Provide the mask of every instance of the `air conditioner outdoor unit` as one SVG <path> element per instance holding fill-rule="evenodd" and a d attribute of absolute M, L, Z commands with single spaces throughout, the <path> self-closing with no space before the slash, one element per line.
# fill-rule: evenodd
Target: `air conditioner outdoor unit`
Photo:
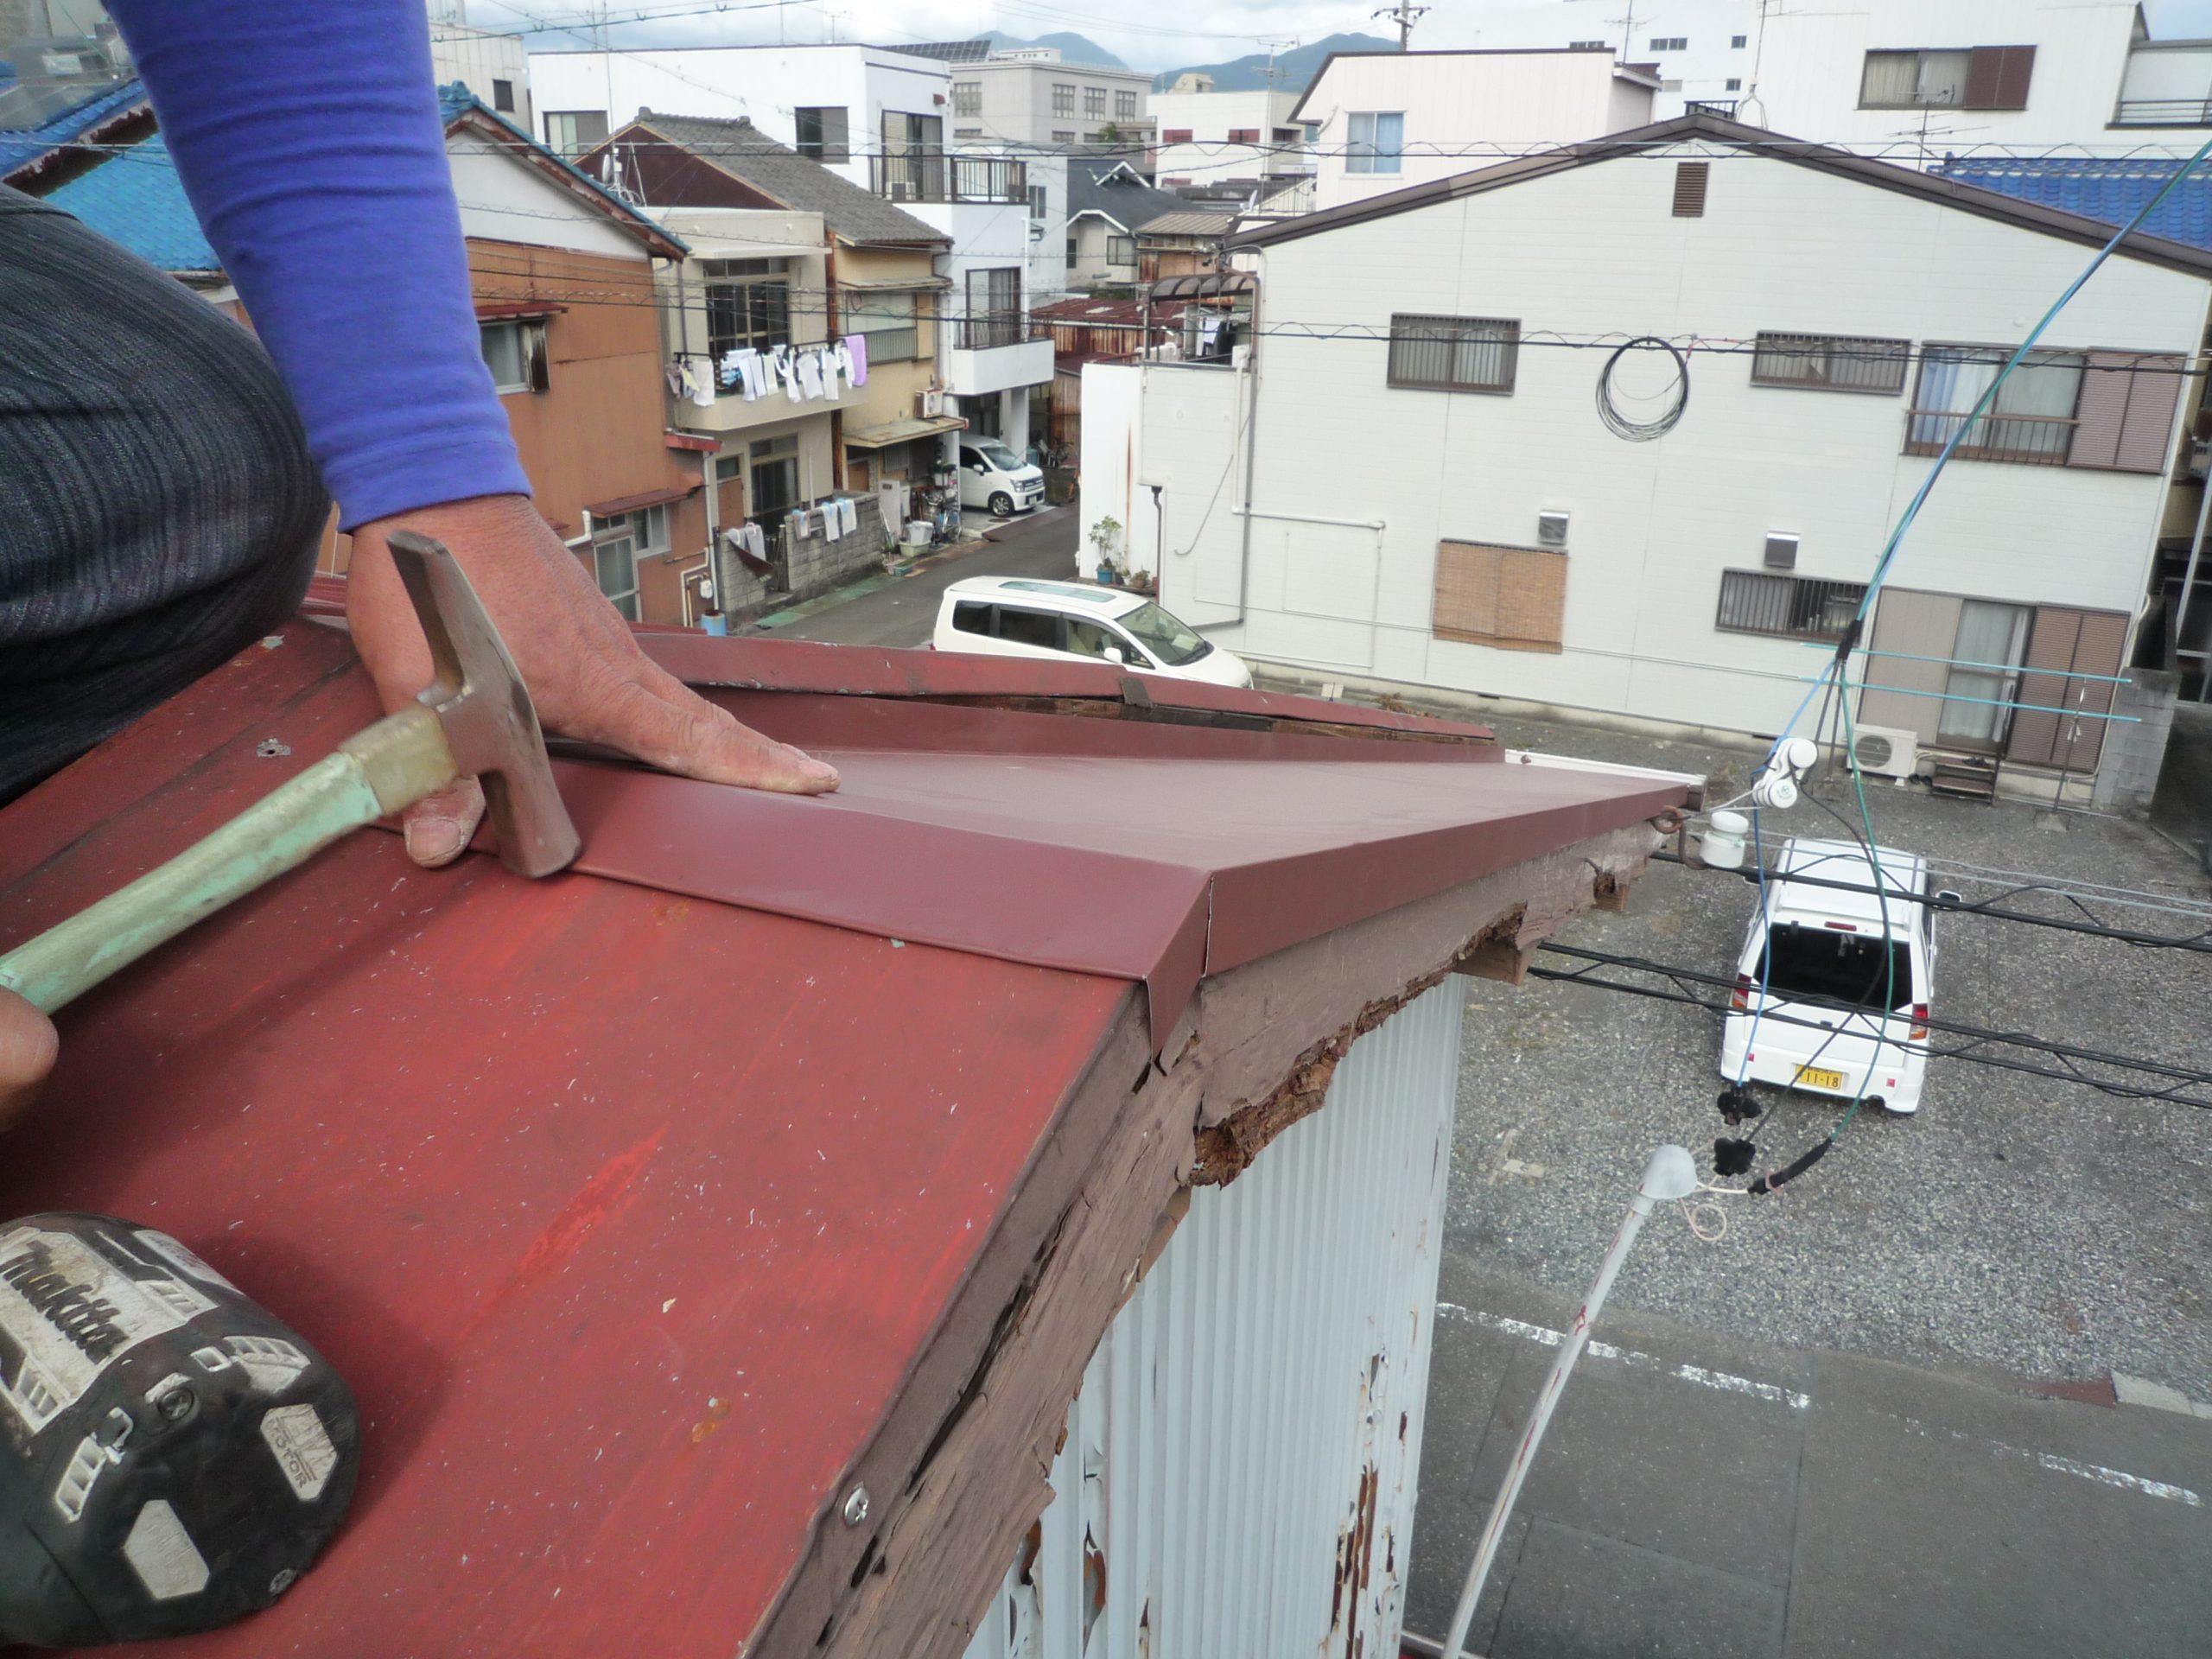
<path fill-rule="evenodd" d="M 935 418 L 943 416 L 944 392 L 940 389 L 923 389 L 916 394 L 918 416 L 921 418 Z"/>
<path fill-rule="evenodd" d="M 1911 730 L 1861 725 L 1854 731 L 1853 753 L 1859 768 L 1864 772 L 1902 779 L 1912 776 L 1917 766 L 1917 734 Z"/>
<path fill-rule="evenodd" d="M 1537 519 L 1537 541 L 1539 547 L 1548 550 L 1563 550 L 1567 545 L 1570 515 L 1564 512 L 1540 512 Z"/>

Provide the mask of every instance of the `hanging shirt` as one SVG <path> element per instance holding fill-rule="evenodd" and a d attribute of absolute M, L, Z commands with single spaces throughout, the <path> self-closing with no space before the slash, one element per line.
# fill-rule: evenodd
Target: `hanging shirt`
<path fill-rule="evenodd" d="M 796 355 L 795 363 L 798 378 L 804 397 L 810 399 L 820 398 L 824 395 L 819 352 L 809 351 Z"/>
<path fill-rule="evenodd" d="M 844 337 L 842 345 L 849 364 L 849 384 L 857 388 L 866 385 L 868 378 L 866 334 L 854 334 Z"/>

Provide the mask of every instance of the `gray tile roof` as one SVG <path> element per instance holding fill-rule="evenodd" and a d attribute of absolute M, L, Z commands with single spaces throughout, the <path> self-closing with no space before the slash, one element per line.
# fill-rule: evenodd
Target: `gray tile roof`
<path fill-rule="evenodd" d="M 1116 159 L 1071 157 L 1068 168 L 1067 200 L 1069 218 L 1088 212 L 1102 213 L 1128 232 L 1165 213 L 1185 210 L 1191 205 L 1182 196 L 1147 185 L 1126 163 Z"/>
<path fill-rule="evenodd" d="M 770 138 L 744 118 L 727 119 L 665 115 L 641 109 L 636 122 L 793 211 L 819 213 L 830 233 L 849 243 L 949 245 L 949 238 L 929 225 L 833 170 Z"/>

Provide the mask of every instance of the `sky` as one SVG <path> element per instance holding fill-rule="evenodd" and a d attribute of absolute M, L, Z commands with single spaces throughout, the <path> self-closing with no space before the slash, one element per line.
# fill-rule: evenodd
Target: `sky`
<path fill-rule="evenodd" d="M 1268 49 L 1266 42 L 1311 41 L 1343 31 L 1389 32 L 1370 13 L 1382 1 L 1223 0 L 1201 10 L 1183 0 L 1116 0 L 1109 22 L 1077 0 L 725 0 L 725 8 L 709 14 L 671 18 L 614 32 L 615 45 L 751 44 L 785 38 L 796 42 L 836 39 L 893 44 L 904 41 L 963 39 L 991 28 L 1027 37 L 1065 29 L 1084 35 L 1139 68 L 1150 71 L 1230 59 Z M 536 22 L 572 20 L 604 5 L 610 18 L 634 17 L 640 12 L 702 12 L 717 0 L 466 0 L 469 22 L 485 28 L 527 28 Z M 1431 9 L 1415 27 L 1416 47 L 1479 46 L 1484 13 L 1522 9 L 1527 0 L 1431 0 Z M 2212 0 L 2152 0 L 2147 9 L 2155 38 L 2212 35 Z M 1571 7 L 1592 17 L 1592 38 L 1612 33 L 1622 14 L 1623 0 L 1567 0 Z M 1660 22 L 1667 0 L 1637 0 L 1638 23 Z M 532 39 L 548 47 L 578 43 L 550 33 Z M 1187 27 L 1195 14 L 1206 26 L 1203 31 Z"/>

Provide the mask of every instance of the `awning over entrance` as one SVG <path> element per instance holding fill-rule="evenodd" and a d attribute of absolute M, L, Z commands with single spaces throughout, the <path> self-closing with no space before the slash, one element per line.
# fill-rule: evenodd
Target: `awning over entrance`
<path fill-rule="evenodd" d="M 585 510 L 596 518 L 612 517 L 683 499 L 691 493 L 696 486 L 681 486 L 649 491 L 586 505 Z"/>
<path fill-rule="evenodd" d="M 843 442 L 848 448 L 879 449 L 950 431 L 965 429 L 969 423 L 963 417 L 955 415 L 931 417 L 912 418 L 868 427 L 848 427 L 843 433 Z"/>

